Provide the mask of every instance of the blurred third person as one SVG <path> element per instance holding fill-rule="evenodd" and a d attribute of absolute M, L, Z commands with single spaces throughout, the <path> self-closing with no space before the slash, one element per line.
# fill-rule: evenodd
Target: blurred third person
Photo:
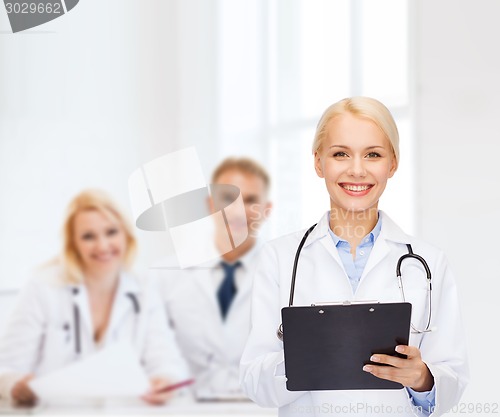
<path fill-rule="evenodd" d="M 188 373 L 173 336 L 168 328 L 165 313 L 156 294 L 134 275 L 130 270 L 136 248 L 136 241 L 131 227 L 115 203 L 103 192 L 96 190 L 82 191 L 73 199 L 68 207 L 63 229 L 63 248 L 61 258 L 39 269 L 39 274 L 24 287 L 12 316 L 0 341 L 0 397 L 12 399 L 17 405 L 32 405 L 38 400 L 28 384 L 32 378 L 57 370 L 95 353 L 116 342 L 126 342 L 133 346 L 151 382 L 151 388 L 142 398 L 150 404 L 163 404 L 173 394 L 159 392 L 162 388 L 185 378 Z"/>
<path fill-rule="evenodd" d="M 215 239 L 215 245 L 220 253 L 220 258 L 195 267 L 183 269 L 154 269 L 152 273 L 157 277 L 169 316 L 182 352 L 188 361 L 196 381 L 195 394 L 199 400 L 244 398 L 239 385 L 239 363 L 250 328 L 250 296 L 252 284 L 251 276 L 256 253 L 260 245 L 257 235 L 263 223 L 269 215 L 271 208 L 269 197 L 270 178 L 264 168 L 250 158 L 227 158 L 215 169 L 212 176 L 213 192 L 208 202 L 210 212 L 215 213 L 224 207 L 226 224 L 216 227 L 215 236 L 199 238 Z M 238 213 L 237 208 L 231 205 L 235 198 L 234 187 L 224 187 L 224 185 L 236 186 L 240 190 L 245 209 L 244 213 Z M 241 243 L 225 254 L 223 242 L 227 242 L 228 229 L 233 241 Z"/>

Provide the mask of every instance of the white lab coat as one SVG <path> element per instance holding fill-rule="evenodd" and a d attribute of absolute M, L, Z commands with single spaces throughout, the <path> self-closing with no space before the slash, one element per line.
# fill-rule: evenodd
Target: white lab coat
<path fill-rule="evenodd" d="M 170 322 L 175 334 L 182 353 L 187 360 L 196 382 L 194 389 L 198 397 L 217 397 L 222 398 L 243 396 L 239 382 L 239 364 L 250 329 L 251 290 L 255 255 L 260 245 L 256 245 L 239 260 L 243 265 L 235 271 L 238 290 L 223 321 L 217 297 L 217 285 L 214 279 L 214 274 L 218 274 L 222 277 L 223 273 L 219 265 L 221 260 L 217 259 L 199 266 L 183 269 L 158 267 L 151 270 L 152 277 L 156 277 L 162 298 L 165 304 Z M 217 266 L 220 270 L 214 271 Z"/>
<path fill-rule="evenodd" d="M 12 387 L 19 379 L 29 373 L 42 375 L 63 367 L 114 342 L 127 342 L 132 344 L 141 360 L 149 377 L 162 376 L 174 381 L 188 377 L 188 369 L 176 345 L 174 336 L 167 326 L 167 319 L 158 296 L 145 281 L 141 282 L 129 273 L 122 273 L 112 309 L 110 320 L 103 340 L 97 346 L 93 338 L 94 333 L 87 293 L 85 286 L 65 283 L 62 279 L 62 272 L 60 266 L 51 266 L 45 268 L 23 288 L 16 307 L 0 339 L 0 397 L 9 398 Z M 78 306 L 80 318 L 80 327 L 81 355 L 76 354 L 74 304 Z M 136 312 L 129 293 L 134 294 L 138 302 L 140 312 Z"/>
<path fill-rule="evenodd" d="M 384 213 L 380 212 L 382 223 L 381 232 L 374 245 L 355 295 L 336 248 L 328 231 L 328 213 L 324 215 L 305 243 L 298 264 L 294 305 L 308 305 L 321 302 L 351 300 L 378 300 L 382 302 L 402 302 L 395 272 L 397 261 L 407 250 L 406 244 L 410 242 L 415 253 L 424 257 L 428 263 L 432 273 L 432 325 L 438 330 L 424 334 L 411 334 L 409 344 L 420 348 L 423 358 L 434 378 L 436 390 L 436 415 L 442 414 L 458 402 L 468 381 L 468 371 L 464 334 L 462 329 L 455 280 L 442 252 L 428 244 L 407 235 Z M 243 389 L 250 398 L 262 406 L 279 408 L 279 416 L 356 415 L 377 415 L 395 413 L 399 415 L 419 415 L 418 409 L 413 408 L 406 389 L 394 390 L 361 390 L 294 392 L 286 390 L 283 344 L 275 335 L 281 320 L 281 308 L 288 305 L 293 262 L 297 248 L 305 232 L 297 232 L 270 242 L 262 249 L 256 270 L 252 300 L 252 329 L 241 361 L 240 376 Z M 425 329 L 428 313 L 426 306 L 426 274 L 420 263 L 412 259 L 403 264 L 402 275 L 406 300 L 412 303 L 412 323 L 419 329 Z"/>

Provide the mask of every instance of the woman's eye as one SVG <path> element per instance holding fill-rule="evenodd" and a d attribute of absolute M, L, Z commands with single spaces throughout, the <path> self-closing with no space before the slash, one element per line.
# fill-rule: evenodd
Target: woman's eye
<path fill-rule="evenodd" d="M 375 152 L 370 152 L 367 156 L 367 157 L 372 158 L 378 158 L 382 156 L 379 153 Z"/>
<path fill-rule="evenodd" d="M 92 240 L 94 237 L 95 236 L 91 233 L 85 233 L 87 234 L 83 234 L 82 237 L 83 240 Z"/>
<path fill-rule="evenodd" d="M 112 228 L 107 231 L 107 235 L 110 236 L 116 235 L 118 233 L 118 229 L 116 228 Z"/>
<path fill-rule="evenodd" d="M 341 151 L 335 153 L 334 152 L 333 157 L 347 157 L 347 154 L 345 152 Z"/>

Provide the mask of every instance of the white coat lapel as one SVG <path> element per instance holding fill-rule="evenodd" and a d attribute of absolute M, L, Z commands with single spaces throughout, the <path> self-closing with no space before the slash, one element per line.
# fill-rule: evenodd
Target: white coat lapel
<path fill-rule="evenodd" d="M 138 284 L 133 277 L 129 276 L 126 274 L 121 274 L 120 280 L 114 300 L 109 323 L 106 333 L 106 339 L 111 334 L 113 334 L 115 329 L 119 326 L 123 317 L 131 311 L 135 314 L 134 300 L 128 294 L 133 294 L 138 302 L 139 312 L 140 310 L 140 305 L 139 288 Z"/>
<path fill-rule="evenodd" d="M 203 352 L 208 355 L 206 359 L 209 363 L 214 360 L 218 353 L 224 350 L 225 340 L 223 330 L 223 321 L 217 297 L 213 274 L 222 271 L 217 271 L 216 269 L 220 260 L 216 260 L 202 265 L 195 271 L 194 280 L 193 297 L 199 298 L 199 308 L 203 308 L 203 315 L 206 316 L 205 325 L 197 323 L 196 326 L 200 325 L 199 332 L 196 336 L 197 342 L 192 342 L 197 344 L 198 353 Z"/>
<path fill-rule="evenodd" d="M 345 273 L 346 273 L 344 267 L 337 249 L 331 237 L 332 236 L 327 235 L 320 239 L 320 242 L 322 245 L 326 250 L 339 265 L 344 272 Z"/>
<path fill-rule="evenodd" d="M 252 288 L 253 284 L 252 280 L 253 276 L 253 269 L 256 263 L 256 257 L 262 245 L 261 241 L 257 241 L 251 249 L 239 259 L 241 265 L 238 269 L 236 273 L 242 274 L 243 279 L 240 280 L 240 284 L 236 293 L 235 297 L 233 301 L 234 305 L 240 305 L 247 297 L 251 295 Z M 231 307 L 228 312 L 228 319 L 231 314 Z"/>
<path fill-rule="evenodd" d="M 78 318 L 74 317 L 75 322 L 74 325 L 76 326 L 80 326 L 80 332 L 79 330 L 81 344 L 84 338 L 82 336 L 84 332 L 88 332 L 89 336 L 94 334 L 94 325 L 92 321 L 92 317 L 90 315 L 90 305 L 87 290 L 84 285 L 78 285 L 74 286 L 71 286 L 70 290 L 73 294 L 73 302 L 76 306 L 79 312 L 74 312 L 75 315 L 78 314 Z"/>
<path fill-rule="evenodd" d="M 337 249 L 328 231 L 329 229 L 329 212 L 325 213 L 311 233 L 308 237 L 304 247 L 308 246 L 319 240 L 319 241 L 325 249 L 336 262 L 339 266 L 344 272 L 347 277 L 344 267 Z"/>
<path fill-rule="evenodd" d="M 380 234 L 375 243 L 362 275 L 361 280 L 362 281 L 366 275 L 390 253 L 390 248 L 388 242 L 389 241 L 406 244 L 410 242 L 410 238 L 382 211 L 380 211 L 381 221 L 382 222 Z"/>
<path fill-rule="evenodd" d="M 337 268 L 329 263 L 324 264 L 315 272 L 317 277 L 325 275 L 329 277 L 323 284 L 317 283 L 320 285 L 326 284 L 320 294 L 315 295 L 313 299 L 306 302 L 335 301 L 349 299 L 353 296 L 352 290 L 346 270 L 341 259 L 337 248 L 329 232 L 329 212 L 326 212 L 312 231 L 308 237 L 304 245 L 305 250 L 300 256 L 304 256 L 307 252 L 308 245 L 315 245 L 322 246 L 326 253 L 321 256 L 324 262 L 326 256 L 330 256 L 335 262 Z M 330 300 L 324 300 L 325 296 L 330 298 Z M 301 239 L 305 232 L 301 232 Z"/>
<path fill-rule="evenodd" d="M 211 262 L 213 263 L 203 265 L 197 268 L 194 272 L 194 285 L 198 287 L 203 297 L 205 297 L 207 301 L 208 305 L 210 305 L 212 309 L 216 309 L 217 313 L 219 312 L 219 307 L 217 303 L 216 292 L 214 285 L 213 274 L 214 270 L 217 266 L 217 262 Z"/>
<path fill-rule="evenodd" d="M 366 275 L 390 253 L 390 249 L 389 246 L 384 238 L 380 238 L 383 236 L 378 236 L 380 237 L 376 240 L 366 265 L 363 271 L 360 282 L 364 279 Z"/>

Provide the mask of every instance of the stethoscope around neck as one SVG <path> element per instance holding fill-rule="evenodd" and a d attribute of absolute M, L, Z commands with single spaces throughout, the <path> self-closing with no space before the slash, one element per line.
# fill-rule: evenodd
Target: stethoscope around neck
<path fill-rule="evenodd" d="M 73 303 L 73 320 L 74 324 L 73 328 L 74 332 L 75 347 L 75 351 L 77 355 L 81 355 L 81 320 L 80 309 L 75 300 Z M 136 316 L 140 313 L 140 305 L 137 296 L 133 293 L 130 292 L 125 294 L 130 300 L 133 306 L 134 312 Z M 76 297 L 79 293 L 80 289 L 76 287 L 71 288 L 73 297 Z"/>
<path fill-rule="evenodd" d="M 412 245 L 406 244 L 408 251 L 408 253 L 401 256 L 398 260 L 396 267 L 396 275 L 401 296 L 403 302 L 406 302 L 403 283 L 401 275 L 401 268 L 402 262 L 406 259 L 415 259 L 419 261 L 424 268 L 426 273 L 427 289 L 428 318 L 426 326 L 423 330 L 416 327 L 411 322 L 411 333 L 416 334 L 422 334 L 436 330 L 434 328 L 430 328 L 432 308 L 431 307 L 432 294 L 431 273 L 430 269 L 424 258 L 419 255 L 413 253 Z M 289 301 L 289 307 L 293 306 L 297 270 L 300 253 L 308 237 L 318 223 L 316 223 L 306 231 L 300 243 L 296 252 L 293 266 L 291 283 Z M 283 341 L 283 325 L 280 324 L 276 333 L 279 340 Z"/>

